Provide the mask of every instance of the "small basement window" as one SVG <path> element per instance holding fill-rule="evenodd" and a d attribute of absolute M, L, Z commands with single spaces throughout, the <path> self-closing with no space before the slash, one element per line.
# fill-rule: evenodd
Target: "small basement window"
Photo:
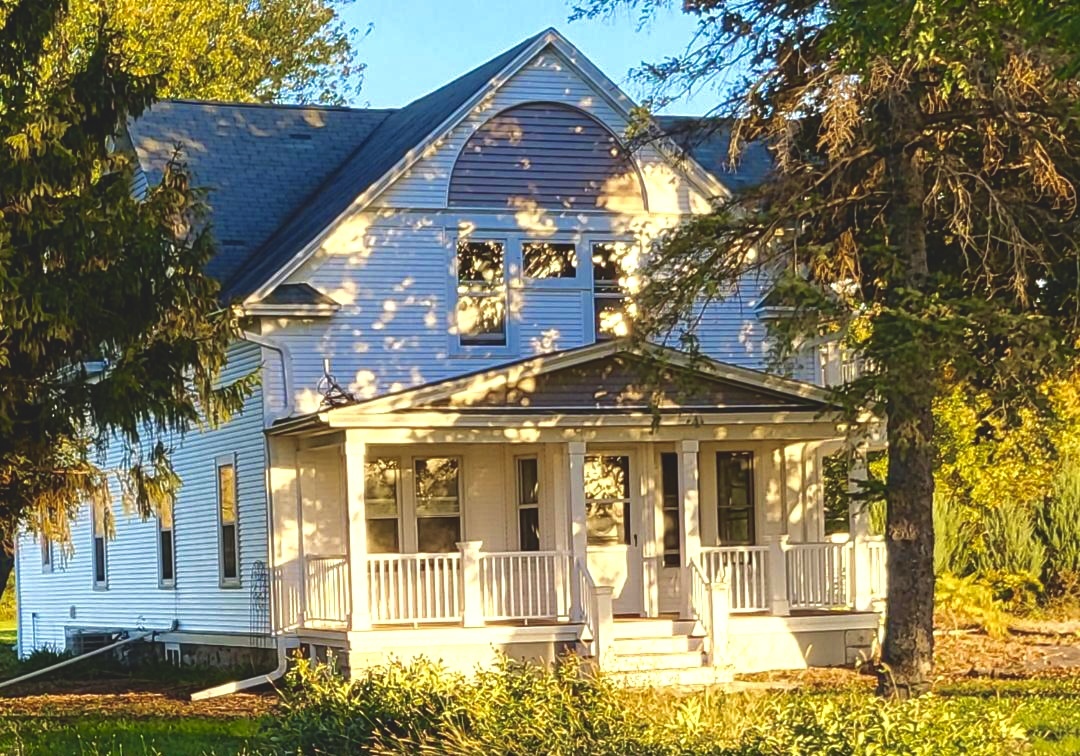
<path fill-rule="evenodd" d="M 524 276 L 530 279 L 548 279 L 575 278 L 577 271 L 577 262 L 575 245 L 571 243 L 527 242 L 522 245 L 522 264 Z"/>
<path fill-rule="evenodd" d="M 506 345 L 506 302 L 507 296 L 505 282 L 504 245 L 497 241 L 463 241 L 458 243 L 456 264 L 458 300 L 456 318 L 459 337 L 461 345 Z"/>

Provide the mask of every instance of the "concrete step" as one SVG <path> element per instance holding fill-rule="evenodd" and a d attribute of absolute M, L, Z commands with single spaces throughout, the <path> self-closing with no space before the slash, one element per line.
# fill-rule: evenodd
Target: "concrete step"
<path fill-rule="evenodd" d="M 655 638 L 697 634 L 700 629 L 694 621 L 688 620 L 661 618 L 635 619 L 615 619 L 614 626 L 614 639 L 627 638 Z"/>
<path fill-rule="evenodd" d="M 701 651 L 704 642 L 703 638 L 679 634 L 659 637 L 634 638 L 628 637 L 614 637 L 613 646 L 616 654 L 623 655 L 668 653 L 677 653 L 691 651 Z"/>
<path fill-rule="evenodd" d="M 626 687 L 693 687 L 697 688 L 731 683 L 733 679 L 732 671 L 728 668 L 699 666 L 692 668 L 643 670 L 605 673 L 605 677 L 616 684 Z"/>
<path fill-rule="evenodd" d="M 655 653 L 647 653 L 628 655 L 615 654 L 608 665 L 609 670 L 613 672 L 626 672 L 660 670 L 683 669 L 701 667 L 703 663 L 703 658 L 700 651 L 683 651 L 681 652 Z"/>

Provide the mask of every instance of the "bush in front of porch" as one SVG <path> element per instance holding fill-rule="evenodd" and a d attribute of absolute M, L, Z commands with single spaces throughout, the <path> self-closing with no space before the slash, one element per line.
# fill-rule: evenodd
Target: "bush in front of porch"
<path fill-rule="evenodd" d="M 394 663 L 367 671 L 351 683 L 339 678 L 330 667 L 301 661 L 290 674 L 283 713 L 264 724 L 265 741 L 274 751 L 301 754 L 342 753 L 539 754 L 624 754 L 737 756 L 824 753 L 847 754 L 922 754 L 963 753 L 971 756 L 996 755 L 1015 749 L 1024 736 L 1001 708 L 968 706 L 964 701 L 932 697 L 906 702 L 883 701 L 853 689 L 828 696 L 796 693 L 788 695 L 729 695 L 713 690 L 692 693 L 618 688 L 602 678 L 589 677 L 573 659 L 550 670 L 505 660 L 495 669 L 467 677 L 448 673 L 430 662 Z"/>

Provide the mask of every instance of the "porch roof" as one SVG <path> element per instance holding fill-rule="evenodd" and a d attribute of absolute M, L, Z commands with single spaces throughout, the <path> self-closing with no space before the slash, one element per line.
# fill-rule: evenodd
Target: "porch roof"
<path fill-rule="evenodd" d="M 804 422 L 826 416 L 836 420 L 839 408 L 832 403 L 826 389 L 653 344 L 614 340 L 530 358 L 364 400 L 353 400 L 306 415 L 276 422 L 270 433 L 294 433 L 316 428 L 362 426 L 372 424 L 406 426 L 422 417 L 473 419 L 496 416 L 509 419 L 564 416 L 569 420 L 590 416 L 630 419 L 636 417 L 646 423 L 659 416 L 693 416 L 708 423 L 710 417 L 754 416 L 759 419 L 774 417 L 776 422 L 797 418 Z"/>

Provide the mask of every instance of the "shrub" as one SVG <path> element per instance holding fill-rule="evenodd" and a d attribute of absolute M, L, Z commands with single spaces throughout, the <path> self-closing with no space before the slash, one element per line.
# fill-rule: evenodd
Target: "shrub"
<path fill-rule="evenodd" d="M 962 753 L 978 756 L 1005 753 L 1021 736 L 1003 713 L 980 708 L 964 709 L 959 703 L 930 697 L 919 701 L 887 702 L 855 692 L 832 695 L 725 695 L 707 691 L 684 695 L 652 690 L 638 691 L 619 689 L 606 680 L 583 676 L 577 663 L 570 658 L 552 670 L 505 661 L 495 669 L 467 678 L 422 661 L 409 665 L 394 663 L 368 671 L 351 683 L 337 678 L 329 667 L 300 662 L 289 676 L 283 713 L 264 723 L 264 739 L 274 751 L 300 754 L 359 753 L 501 754 L 527 756 L 543 754 L 646 754 L 658 756 L 728 756 L 818 754 L 921 754 Z"/>
<path fill-rule="evenodd" d="M 972 626 L 981 628 L 993 637 L 1001 638 L 1007 634 L 1008 626 L 1002 603 L 996 599 L 992 590 L 973 575 L 961 577 L 946 573 L 937 579 L 935 594 L 935 608 L 942 621 L 954 629 Z"/>
<path fill-rule="evenodd" d="M 1058 595 L 1080 593 L 1080 462 L 1071 459 L 1063 462 L 1053 480 L 1051 492 L 1038 514 L 1036 524 L 1039 535 L 1046 546 L 1046 582 Z"/>

